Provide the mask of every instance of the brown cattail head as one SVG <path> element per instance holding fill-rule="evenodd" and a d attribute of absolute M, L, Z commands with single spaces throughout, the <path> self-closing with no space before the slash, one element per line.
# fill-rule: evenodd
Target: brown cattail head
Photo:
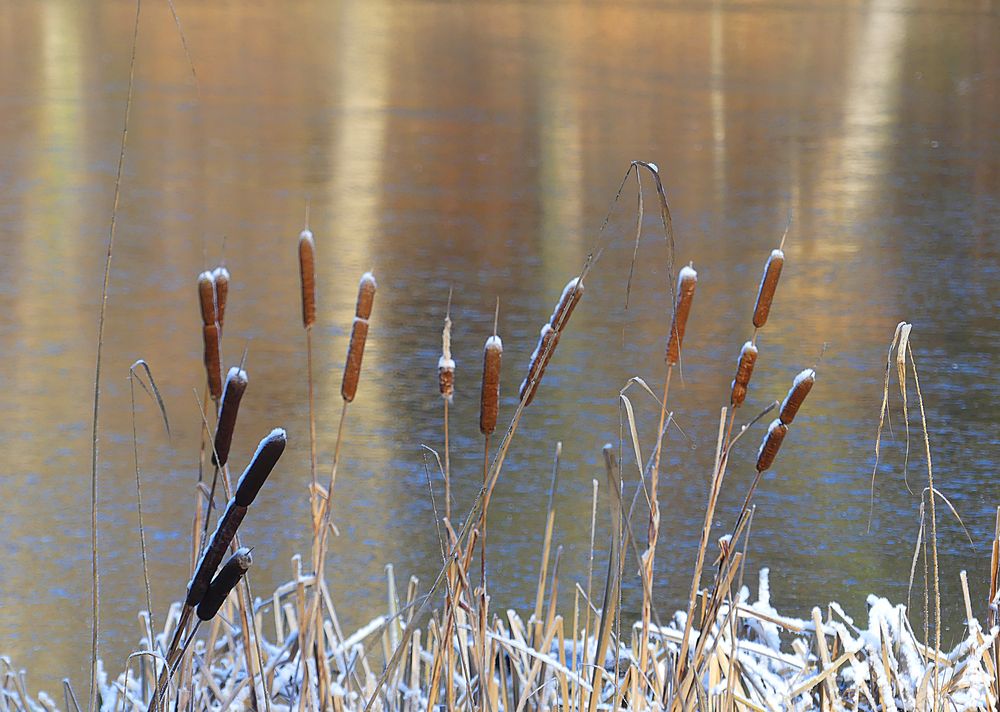
<path fill-rule="evenodd" d="M 679 361 L 686 324 L 690 311 L 697 282 L 697 272 L 689 265 L 682 268 L 678 276 L 678 283 L 674 314 L 669 335 L 666 360 L 669 365 L 675 365 Z"/>
<path fill-rule="evenodd" d="M 315 322 L 315 246 L 312 232 L 307 228 L 300 232 L 298 249 L 301 284 L 302 312 L 303 326 L 309 330 Z"/>
<path fill-rule="evenodd" d="M 762 473 L 771 467 L 783 440 L 788 431 L 787 426 L 778 419 L 774 419 L 771 423 L 759 449 L 756 464 L 756 469 L 758 473 Z"/>
<path fill-rule="evenodd" d="M 203 322 L 205 326 L 213 325 L 218 321 L 216 303 L 215 280 L 212 271 L 205 271 L 200 274 L 198 278 L 198 286 L 200 305 Z"/>
<path fill-rule="evenodd" d="M 781 249 L 774 249 L 768 259 L 759 289 L 753 317 L 753 325 L 757 328 L 763 327 L 767 320 L 776 288 L 782 269 L 785 255 Z"/>
<path fill-rule="evenodd" d="M 359 284 L 359 289 L 356 310 L 356 317 L 367 320 L 370 319 L 372 310 L 375 293 L 377 289 L 377 284 L 375 279 L 371 272 L 366 272 L 362 277 Z"/>
<path fill-rule="evenodd" d="M 211 580 L 247 511 L 247 506 L 237 505 L 235 498 L 230 501 L 198 563 L 194 575 L 189 583 L 185 604 L 190 607 L 198 605 L 202 600 L 209 587 Z"/>
<path fill-rule="evenodd" d="M 249 506 L 253 501 L 282 454 L 285 448 L 287 440 L 286 431 L 281 428 L 275 428 L 264 438 L 260 442 L 248 466 L 239 479 L 234 497 L 235 502 L 242 506 Z"/>
<path fill-rule="evenodd" d="M 356 315 L 353 322 L 351 336 L 343 376 L 341 390 L 342 398 L 348 403 L 354 400 L 359 382 L 365 344 L 369 326 L 368 320 L 371 314 L 377 284 L 374 277 L 370 272 L 366 272 L 361 277 L 356 308 Z"/>
<path fill-rule="evenodd" d="M 489 337 L 485 343 L 481 398 L 480 423 L 480 430 L 483 435 L 491 435 L 496 427 L 498 415 L 500 386 L 500 373 L 503 348 L 500 336 L 494 335 Z"/>
<path fill-rule="evenodd" d="M 440 395 L 450 403 L 452 402 L 454 390 L 454 374 L 456 365 L 451 356 L 451 330 L 452 322 L 450 318 L 446 315 L 442 335 L 442 355 L 438 362 L 439 387 Z"/>
<path fill-rule="evenodd" d="M 526 407 L 531 404 L 548 363 L 558 343 L 560 333 L 552 328 L 550 324 L 545 324 L 540 333 L 539 340 L 531 356 L 528 374 L 519 387 L 519 398 L 524 401 Z"/>
<path fill-rule="evenodd" d="M 219 325 L 221 331 L 224 324 L 224 319 L 230 278 L 230 274 L 227 268 L 220 266 L 213 270 L 212 274 L 215 286 L 216 300 L 216 319 Z"/>
<path fill-rule="evenodd" d="M 219 329 L 217 322 L 203 326 L 204 358 L 210 394 L 214 400 L 218 400 L 222 394 L 221 365 Z"/>
<path fill-rule="evenodd" d="M 740 354 L 735 378 L 732 383 L 731 400 L 732 407 L 739 407 L 744 402 L 747 392 L 748 385 L 752 375 L 754 367 L 758 354 L 758 349 L 752 342 L 748 341 L 742 347 Z"/>
<path fill-rule="evenodd" d="M 246 547 L 241 547 L 228 559 L 219 572 L 211 582 L 207 591 L 197 607 L 197 615 L 203 621 L 211 620 L 218 612 L 225 600 L 249 569 L 252 564 L 251 550 Z"/>
<path fill-rule="evenodd" d="M 555 309 L 550 318 L 549 325 L 554 329 L 561 332 L 567 323 L 573 311 L 583 295 L 584 291 L 584 284 L 578 277 L 570 280 L 565 287 Z"/>
<path fill-rule="evenodd" d="M 816 374 L 814 369 L 809 368 L 800 372 L 794 380 L 791 388 L 781 405 L 779 420 L 786 425 L 793 423 L 794 418 L 806 397 L 815 383 Z"/>
<path fill-rule="evenodd" d="M 248 377 L 246 371 L 238 367 L 232 367 L 228 373 L 222 393 L 220 410 L 214 443 L 214 449 L 212 459 L 213 464 L 221 467 L 225 466 L 227 462 L 240 403 L 248 383 Z"/>

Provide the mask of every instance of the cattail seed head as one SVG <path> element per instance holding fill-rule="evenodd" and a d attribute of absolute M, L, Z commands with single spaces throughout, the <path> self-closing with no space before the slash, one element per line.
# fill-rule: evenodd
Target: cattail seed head
<path fill-rule="evenodd" d="M 243 506 L 249 506 L 253 501 L 285 449 L 287 438 L 285 429 L 275 428 L 271 433 L 261 440 L 248 466 L 239 479 L 234 497 L 236 504 Z"/>
<path fill-rule="evenodd" d="M 792 423 L 794 418 L 806 397 L 815 383 L 816 374 L 814 369 L 810 368 L 804 370 L 797 375 L 790 390 L 781 405 L 779 416 L 780 421 L 787 425 Z"/>
<path fill-rule="evenodd" d="M 753 325 L 757 328 L 763 327 L 767 321 L 772 302 L 782 269 L 784 261 L 784 252 L 780 249 L 774 249 L 768 259 L 759 289 L 753 316 Z"/>
<path fill-rule="evenodd" d="M 200 274 L 198 278 L 198 286 L 200 306 L 204 326 L 213 325 L 218 321 L 217 316 L 215 284 L 215 280 L 212 271 L 205 271 Z"/>
<path fill-rule="evenodd" d="M 310 329 L 315 322 L 315 246 L 312 232 L 307 228 L 300 233 L 298 247 L 301 284 L 302 314 L 303 324 L 306 329 Z"/>
<path fill-rule="evenodd" d="M 583 295 L 584 291 L 584 285 L 578 277 L 570 280 L 565 287 L 555 309 L 550 318 L 549 324 L 554 329 L 558 331 L 562 331 Z"/>
<path fill-rule="evenodd" d="M 216 319 L 221 330 L 224 324 L 224 319 L 230 278 L 230 274 L 227 268 L 220 266 L 213 270 L 212 275 L 215 286 L 216 306 Z"/>
<path fill-rule="evenodd" d="M 500 386 L 500 373 L 503 348 L 500 336 L 494 335 L 488 338 L 485 344 L 481 397 L 480 422 L 480 430 L 483 435 L 491 435 L 496 427 L 498 415 Z"/>
<path fill-rule="evenodd" d="M 758 349 L 752 342 L 748 341 L 742 347 L 740 354 L 735 378 L 732 383 L 731 400 L 732 407 L 739 407 L 744 402 L 747 392 L 748 385 L 750 381 L 758 354 Z"/>
<path fill-rule="evenodd" d="M 689 265 L 682 268 L 679 273 L 674 314 L 669 335 L 666 360 L 669 365 L 675 365 L 679 362 L 686 325 L 690 311 L 697 282 L 697 272 Z"/>
<path fill-rule="evenodd" d="M 352 402 L 355 397 L 359 381 L 364 351 L 369 325 L 368 320 L 371 314 L 377 285 L 374 277 L 369 271 L 362 275 L 359 286 L 355 318 L 352 325 L 351 337 L 342 380 L 341 393 L 343 399 L 348 403 Z"/>
<path fill-rule="evenodd" d="M 248 377 L 246 371 L 238 367 L 232 367 L 228 372 L 221 398 L 221 405 L 214 443 L 213 464 L 223 467 L 227 463 L 240 402 L 248 383 Z"/>
<path fill-rule="evenodd" d="M 247 507 L 238 505 L 234 498 L 229 503 L 204 551 L 189 585 L 185 604 L 190 607 L 198 605 L 202 600 L 209 587 L 211 580 L 247 511 Z"/>
<path fill-rule="evenodd" d="M 252 558 L 250 549 L 246 547 L 241 547 L 228 559 L 219 572 L 211 582 L 208 589 L 197 607 L 196 613 L 202 621 L 211 620 L 218 612 L 225 600 L 249 569 L 252 564 Z"/>
<path fill-rule="evenodd" d="M 454 390 L 454 374 L 456 365 L 451 356 L 451 330 L 452 322 L 450 318 L 446 315 L 442 335 L 442 355 L 438 362 L 439 387 L 440 395 L 450 403 L 452 402 Z"/>
<path fill-rule="evenodd" d="M 365 272 L 361 278 L 359 285 L 359 290 L 356 308 L 356 317 L 364 319 L 370 319 L 372 310 L 375 293 L 377 289 L 377 282 L 371 272 Z"/>
<path fill-rule="evenodd" d="M 204 362 L 206 369 L 210 395 L 214 400 L 218 400 L 222 395 L 221 364 L 219 328 L 217 323 L 203 325 Z"/>
<path fill-rule="evenodd" d="M 542 328 L 537 345 L 531 356 L 527 377 L 522 382 L 519 389 L 519 398 L 525 402 L 525 407 L 531 404 L 548 363 L 558 343 L 560 333 L 554 329 L 547 323 Z"/>
<path fill-rule="evenodd" d="M 774 419 L 771 423 L 759 449 L 756 464 L 756 470 L 760 473 L 769 469 L 772 465 L 784 438 L 788 431 L 787 426 L 778 419 Z"/>

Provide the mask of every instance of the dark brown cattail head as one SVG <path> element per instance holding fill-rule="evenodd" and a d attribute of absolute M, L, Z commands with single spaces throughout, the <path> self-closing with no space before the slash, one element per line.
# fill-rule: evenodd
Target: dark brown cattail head
<path fill-rule="evenodd" d="M 198 278 L 198 286 L 200 306 L 203 323 L 204 326 L 213 325 L 218 321 L 217 316 L 215 284 L 213 273 L 210 271 L 205 271 L 200 274 Z"/>
<path fill-rule="evenodd" d="M 312 232 L 307 228 L 300 232 L 298 249 L 301 284 L 302 314 L 303 324 L 306 329 L 310 329 L 315 322 L 315 312 L 316 308 L 315 295 L 315 246 Z"/>
<path fill-rule="evenodd" d="M 222 393 L 220 410 L 214 443 L 214 448 L 212 460 L 213 464 L 223 467 L 227 463 L 240 402 L 248 383 L 248 377 L 246 371 L 238 367 L 232 367 L 228 373 Z"/>
<path fill-rule="evenodd" d="M 539 340 L 531 356 L 527 377 L 522 382 L 519 389 L 519 398 L 525 402 L 525 408 L 531 403 L 536 393 L 548 363 L 558 343 L 560 333 L 553 329 L 550 324 L 545 324 L 540 333 Z"/>
<path fill-rule="evenodd" d="M 219 266 L 213 270 L 212 274 L 215 286 L 216 306 L 216 319 L 221 330 L 224 325 L 224 318 L 228 294 L 230 275 L 228 269 L 223 266 Z"/>
<path fill-rule="evenodd" d="M 347 403 L 352 402 L 355 397 L 359 381 L 366 339 L 369 325 L 368 320 L 371 314 L 377 284 L 371 272 L 365 272 L 360 281 L 355 318 L 353 322 L 350 342 L 343 375 L 341 391 L 342 397 Z"/>
<path fill-rule="evenodd" d="M 747 392 L 748 385 L 750 381 L 758 354 L 758 349 L 752 342 L 748 341 L 742 347 L 740 354 L 735 378 L 732 383 L 731 400 L 731 406 L 737 407 L 741 406 L 745 399 Z"/>
<path fill-rule="evenodd" d="M 441 396 L 450 403 L 452 402 L 454 390 L 454 374 L 456 365 L 451 356 L 451 329 L 452 323 L 450 317 L 446 316 L 442 336 L 442 355 L 438 360 L 439 389 Z"/>
<path fill-rule="evenodd" d="M 757 328 L 763 327 L 767 321 L 776 288 L 783 267 L 784 255 L 782 249 L 774 249 L 768 259 L 759 289 L 753 317 L 753 325 Z"/>
<path fill-rule="evenodd" d="M 682 268 L 678 276 L 678 282 L 674 314 L 669 335 L 666 360 L 669 365 L 674 365 L 678 363 L 682 348 L 682 343 L 697 283 L 697 272 L 689 265 Z"/>
<path fill-rule="evenodd" d="M 203 336 L 204 358 L 210 394 L 213 400 L 218 400 L 222 394 L 220 339 L 219 328 L 217 322 L 203 326 Z"/>
<path fill-rule="evenodd" d="M 202 600 L 209 587 L 211 580 L 247 511 L 247 506 L 237 505 L 235 498 L 230 501 L 198 563 L 194 575 L 189 583 L 185 604 L 190 607 L 198 605 Z"/>
<path fill-rule="evenodd" d="M 241 547 L 228 559 L 216 576 L 211 582 L 207 591 L 198 605 L 196 612 L 199 618 L 203 621 L 211 620 L 218 612 L 225 600 L 249 569 L 252 564 L 251 550 L 246 547 Z"/>
<path fill-rule="evenodd" d="M 564 289 L 553 313 L 550 318 L 549 325 L 554 329 L 561 332 L 567 323 L 573 311 L 576 307 L 583 295 L 584 291 L 584 283 L 578 278 L 574 278 L 567 283 Z"/>
<path fill-rule="evenodd" d="M 495 430 L 498 416 L 500 385 L 500 373 L 503 348 L 500 336 L 494 335 L 488 338 L 485 344 L 481 397 L 480 424 L 480 430 L 483 435 L 490 435 Z"/>
<path fill-rule="evenodd" d="M 814 369 L 810 368 L 804 370 L 797 375 L 790 390 L 781 405 L 779 420 L 786 425 L 793 423 L 794 418 L 806 397 L 815 383 L 816 373 Z"/>
<path fill-rule="evenodd" d="M 760 473 L 769 469 L 772 465 L 784 438 L 788 431 L 787 426 L 778 419 L 774 419 L 771 423 L 759 449 L 756 464 L 756 470 Z"/>
<path fill-rule="evenodd" d="M 238 505 L 247 506 L 251 504 L 279 459 L 285 448 L 287 439 L 285 430 L 281 428 L 276 428 L 267 436 L 261 440 L 249 464 L 239 480 L 234 498 Z"/>

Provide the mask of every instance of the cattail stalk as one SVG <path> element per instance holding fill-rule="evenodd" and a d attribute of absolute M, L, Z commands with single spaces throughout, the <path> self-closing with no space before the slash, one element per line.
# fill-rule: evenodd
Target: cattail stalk
<path fill-rule="evenodd" d="M 455 364 L 451 352 L 451 334 L 452 322 L 450 318 L 451 292 L 449 292 L 449 299 L 442 334 L 442 354 L 438 361 L 438 369 L 439 391 L 443 400 L 444 416 L 444 471 L 445 493 L 445 517 L 450 520 L 451 503 L 450 484 L 450 453 L 449 430 L 449 407 L 453 400 Z"/>
<path fill-rule="evenodd" d="M 212 275 L 215 286 L 216 300 L 216 320 L 219 326 L 220 335 L 224 326 L 224 319 L 227 301 L 230 278 L 230 274 L 227 268 L 221 265 L 213 270 Z"/>
<path fill-rule="evenodd" d="M 691 264 L 682 268 L 678 276 L 677 292 L 674 313 L 670 330 L 666 355 L 668 365 L 676 365 L 680 360 L 686 325 L 690 312 L 697 283 L 697 273 Z"/>
<path fill-rule="evenodd" d="M 303 327 L 306 332 L 307 369 L 307 381 L 309 412 L 310 442 L 310 464 L 311 482 L 310 497 L 311 513 L 315 527 L 318 504 L 317 500 L 318 492 L 315 415 L 314 402 L 312 336 L 312 328 L 315 322 L 316 303 L 315 282 L 315 244 L 312 231 L 308 227 L 308 204 L 307 207 L 307 225 L 299 235 L 298 252 L 300 272 Z"/>
<path fill-rule="evenodd" d="M 771 253 L 767 261 L 758 294 L 752 320 L 754 327 L 758 329 L 764 326 L 768 318 L 774 295 L 781 273 L 784 261 L 784 252 L 780 249 L 775 249 Z"/>
<path fill-rule="evenodd" d="M 360 281 L 356 312 L 352 327 L 352 332 L 342 381 L 341 394 L 343 399 L 347 404 L 354 400 L 359 382 L 364 350 L 377 283 L 370 272 L 365 272 Z"/>
<path fill-rule="evenodd" d="M 203 324 L 203 342 L 204 354 L 203 358 L 206 369 L 209 391 L 213 400 L 218 400 L 221 396 L 222 387 L 221 374 L 220 333 L 218 319 L 216 286 L 214 274 L 208 270 L 199 275 L 198 284 L 200 305 Z"/>
<path fill-rule="evenodd" d="M 232 367 L 228 372 L 222 395 L 212 457 L 213 464 L 223 468 L 227 464 L 239 408 L 241 400 L 248 384 L 248 376 L 246 371 L 238 367 Z"/>
<path fill-rule="evenodd" d="M 246 547 L 240 547 L 232 554 L 212 581 L 207 591 L 197 607 L 196 612 L 201 621 L 208 621 L 215 617 L 225 600 L 249 569 L 252 564 L 251 550 Z"/>

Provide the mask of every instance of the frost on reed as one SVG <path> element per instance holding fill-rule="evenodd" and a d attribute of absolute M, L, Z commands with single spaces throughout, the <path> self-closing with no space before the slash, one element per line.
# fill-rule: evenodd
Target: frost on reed
<path fill-rule="evenodd" d="M 365 272 L 361 278 L 359 288 L 355 314 L 342 382 L 341 393 L 343 400 L 348 403 L 354 401 L 359 381 L 364 351 L 377 284 L 371 272 Z"/>
<path fill-rule="evenodd" d="M 567 283 L 548 323 L 542 327 L 537 345 L 530 358 L 528 372 L 519 389 L 519 396 L 526 407 L 531 404 L 549 362 L 558 344 L 560 336 L 572 314 L 584 293 L 584 283 L 578 278 L 574 278 Z"/>

